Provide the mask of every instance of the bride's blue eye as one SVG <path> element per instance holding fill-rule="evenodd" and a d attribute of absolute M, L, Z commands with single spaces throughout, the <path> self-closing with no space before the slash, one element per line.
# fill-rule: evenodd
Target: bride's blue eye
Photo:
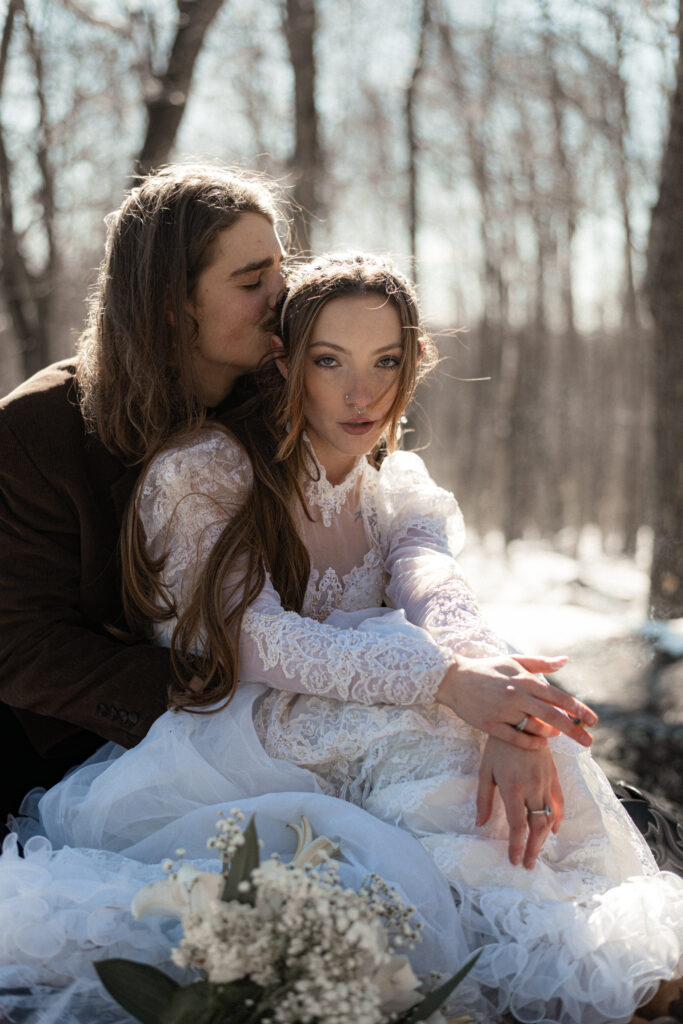
<path fill-rule="evenodd" d="M 324 368 L 329 368 L 338 365 L 337 361 L 334 356 L 329 355 L 319 357 L 314 360 L 316 366 L 320 366 Z"/>
<path fill-rule="evenodd" d="M 378 364 L 380 367 L 390 369 L 397 369 L 400 365 L 400 360 L 398 357 L 390 356 L 386 356 L 381 359 Z"/>

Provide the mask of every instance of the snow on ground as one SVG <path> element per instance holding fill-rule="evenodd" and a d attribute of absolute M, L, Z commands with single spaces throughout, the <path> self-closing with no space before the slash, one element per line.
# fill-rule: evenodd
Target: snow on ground
<path fill-rule="evenodd" d="M 516 648 L 527 653 L 559 653 L 583 643 L 627 635 L 642 626 L 647 615 L 649 538 L 643 536 L 635 559 L 603 552 L 599 531 L 586 527 L 575 545 L 576 554 L 563 553 L 546 540 L 523 540 L 514 542 L 506 549 L 501 535 L 492 533 L 481 539 L 471 533 L 459 559 L 487 620 L 494 630 Z"/>

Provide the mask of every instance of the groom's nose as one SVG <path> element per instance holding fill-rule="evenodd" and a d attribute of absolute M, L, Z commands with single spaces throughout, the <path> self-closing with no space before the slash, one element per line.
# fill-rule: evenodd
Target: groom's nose
<path fill-rule="evenodd" d="M 282 273 L 279 270 L 274 277 L 273 283 L 268 303 L 269 309 L 275 309 L 283 297 L 285 290 L 285 279 Z"/>

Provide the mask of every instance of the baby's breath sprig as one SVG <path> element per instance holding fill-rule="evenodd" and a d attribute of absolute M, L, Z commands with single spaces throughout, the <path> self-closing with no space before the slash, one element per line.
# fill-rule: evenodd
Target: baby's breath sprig
<path fill-rule="evenodd" d="M 240 825 L 245 819 L 243 812 L 234 807 L 226 818 L 223 813 L 219 811 L 219 818 L 216 824 L 216 834 L 207 840 L 207 848 L 218 851 L 221 858 L 223 873 L 225 874 L 238 849 L 246 843 L 244 833 Z"/>

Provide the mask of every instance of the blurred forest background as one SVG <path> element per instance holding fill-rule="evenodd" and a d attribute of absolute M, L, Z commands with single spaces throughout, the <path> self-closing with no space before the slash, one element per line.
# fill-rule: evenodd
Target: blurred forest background
<path fill-rule="evenodd" d="M 391 251 L 418 281 L 424 311 L 438 338 L 443 362 L 412 413 L 413 445 L 429 444 L 425 457 L 439 481 L 456 492 L 468 521 L 480 534 L 497 529 L 507 542 L 526 536 L 543 536 L 570 551 L 586 524 L 597 525 L 605 548 L 629 554 L 654 534 L 651 611 L 660 618 L 683 617 L 683 119 L 681 93 L 679 0 L 172 0 L 2 0 L 0 54 L 0 394 L 40 367 L 71 352 L 84 316 L 84 300 L 102 253 L 105 218 L 138 173 L 172 159 L 221 160 L 264 171 L 281 180 L 298 205 L 296 244 L 306 251 L 349 246 Z"/>

